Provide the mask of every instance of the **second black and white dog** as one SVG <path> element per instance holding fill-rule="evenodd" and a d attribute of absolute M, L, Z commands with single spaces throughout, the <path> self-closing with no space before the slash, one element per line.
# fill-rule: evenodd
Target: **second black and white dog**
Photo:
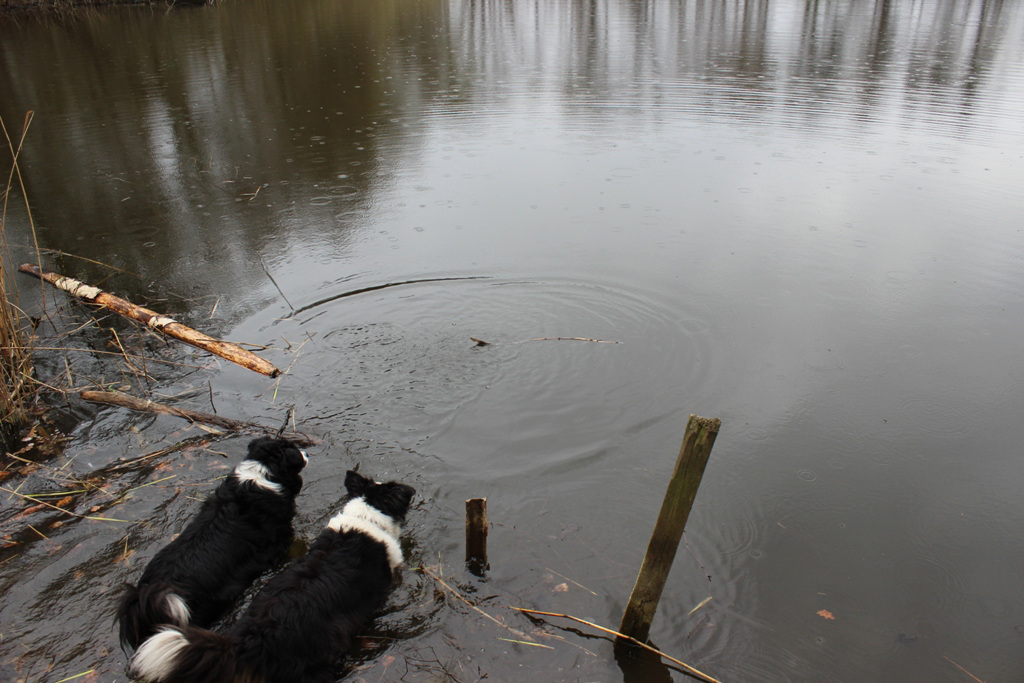
<path fill-rule="evenodd" d="M 247 456 L 204 502 L 199 512 L 177 538 L 158 552 L 150 562 L 137 585 L 126 584 L 117 613 L 122 647 L 136 647 L 165 625 L 186 625 L 209 626 L 221 617 L 259 575 L 285 557 L 293 536 L 292 521 L 296 511 L 295 498 L 302 486 L 300 472 L 308 461 L 306 453 L 287 440 L 262 437 L 249 442 Z"/>
<path fill-rule="evenodd" d="M 385 604 L 395 569 L 404 562 L 399 542 L 400 525 L 408 511 L 415 489 L 396 482 L 380 484 L 349 470 L 345 483 L 348 493 L 339 512 L 317 538 L 307 555 L 294 561 L 264 587 L 237 623 L 223 635 L 192 627 L 167 627 L 146 641 L 138 650 L 129 667 L 133 676 L 150 683 L 331 683 L 336 680 L 336 663 L 358 633 Z"/>

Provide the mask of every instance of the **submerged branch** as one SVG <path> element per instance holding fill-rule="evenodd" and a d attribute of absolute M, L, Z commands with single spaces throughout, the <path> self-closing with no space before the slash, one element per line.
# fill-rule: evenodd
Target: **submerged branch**
<path fill-rule="evenodd" d="M 211 425 L 233 432 L 256 432 L 287 439 L 301 446 L 312 446 L 318 442 L 314 439 L 301 433 L 286 432 L 282 429 L 261 425 L 257 423 L 236 420 L 208 413 L 183 409 L 132 396 L 121 392 L 108 391 L 83 390 L 80 395 L 84 399 L 91 402 L 128 408 L 136 411 L 172 415 L 194 422 Z"/>

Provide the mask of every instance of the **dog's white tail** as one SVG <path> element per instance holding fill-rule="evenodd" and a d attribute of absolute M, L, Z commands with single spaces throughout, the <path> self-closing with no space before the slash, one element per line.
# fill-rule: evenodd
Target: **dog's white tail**
<path fill-rule="evenodd" d="M 171 628 L 164 628 L 141 645 L 132 660 L 130 669 L 133 676 L 149 683 L 159 683 L 167 679 L 175 669 L 178 656 L 190 643 L 181 631 Z"/>
<path fill-rule="evenodd" d="M 190 626 L 178 627 L 167 626 L 145 641 L 138 649 L 130 665 L 131 676 L 147 683 L 231 683 L 235 681 L 236 661 L 233 642 L 230 638 L 204 629 Z"/>

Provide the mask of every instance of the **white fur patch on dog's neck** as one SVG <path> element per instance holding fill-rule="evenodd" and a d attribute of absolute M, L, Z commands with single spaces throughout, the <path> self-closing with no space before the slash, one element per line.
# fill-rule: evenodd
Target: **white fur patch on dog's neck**
<path fill-rule="evenodd" d="M 268 479 L 269 472 L 265 466 L 257 461 L 245 459 L 234 469 L 234 475 L 240 483 L 251 482 L 258 487 L 278 493 L 281 493 L 283 490 L 281 485 Z"/>
<path fill-rule="evenodd" d="M 330 520 L 327 527 L 339 533 L 353 531 L 366 535 L 384 545 L 388 556 L 390 567 L 394 569 L 400 566 L 404 561 L 398 538 L 400 533 L 400 524 L 394 519 L 366 503 L 365 498 L 355 498 L 346 503 L 340 512 Z"/>

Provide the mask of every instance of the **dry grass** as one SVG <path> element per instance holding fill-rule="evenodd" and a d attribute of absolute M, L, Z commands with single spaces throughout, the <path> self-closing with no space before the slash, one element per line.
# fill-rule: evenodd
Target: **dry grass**
<path fill-rule="evenodd" d="M 17 303 L 17 293 L 13 279 L 6 233 L 6 225 L 11 192 L 16 182 L 25 196 L 18 160 L 32 117 L 31 111 L 26 116 L 21 133 L 15 141 L 9 133 L 6 124 L 0 118 L 0 125 L 11 156 L 11 168 L 4 188 L 2 207 L 0 211 L 0 420 L 2 424 L 2 437 L 6 442 L 18 435 L 28 422 L 30 409 L 36 392 L 32 378 L 32 361 L 26 333 L 29 322 Z M 28 211 L 27 197 L 24 203 Z M 28 219 L 31 226 L 31 211 Z"/>

